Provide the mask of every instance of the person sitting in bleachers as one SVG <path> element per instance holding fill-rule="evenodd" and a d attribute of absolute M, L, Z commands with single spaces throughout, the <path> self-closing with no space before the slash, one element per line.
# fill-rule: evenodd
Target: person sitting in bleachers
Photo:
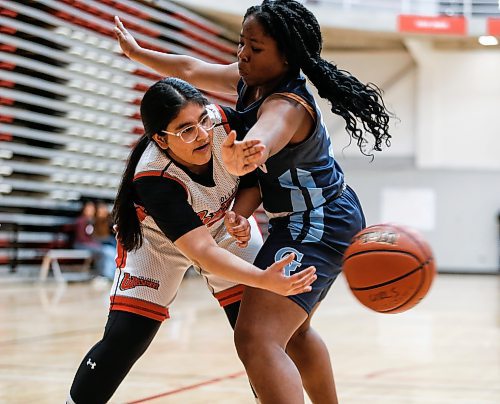
<path fill-rule="evenodd" d="M 116 239 L 113 233 L 113 223 L 109 208 L 107 204 L 101 201 L 96 203 L 95 221 L 94 228 L 94 235 L 96 240 L 103 244 L 111 245 L 116 248 Z"/>
<path fill-rule="evenodd" d="M 82 210 L 75 223 L 75 235 L 74 248 L 92 251 L 94 258 L 94 268 L 97 275 L 112 280 L 114 277 L 114 273 L 116 268 L 115 261 L 115 247 L 110 244 L 105 244 L 96 238 L 95 230 L 96 218 L 96 204 L 92 201 L 86 201 L 83 205 Z"/>

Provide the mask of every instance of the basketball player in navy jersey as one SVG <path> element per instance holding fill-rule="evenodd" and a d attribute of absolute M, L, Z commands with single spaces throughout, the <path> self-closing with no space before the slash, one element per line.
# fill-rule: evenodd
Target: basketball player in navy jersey
<path fill-rule="evenodd" d="M 282 295 L 307 292 L 316 278 L 313 267 L 291 277 L 285 276 L 283 268 L 291 262 L 293 257 L 286 257 L 263 271 L 251 264 L 263 243 L 253 218 L 247 219 L 232 211 L 225 230 L 224 219 L 238 192 L 254 186 L 251 178 L 243 179 L 228 173 L 222 162 L 221 147 L 230 130 L 232 119 L 222 121 L 223 109 L 208 102 L 198 90 L 180 79 L 171 78 L 158 81 L 145 94 L 141 104 L 141 115 L 146 132 L 134 147 L 129 158 L 116 199 L 113 214 L 118 230 L 118 246 L 117 269 L 110 297 L 110 311 L 103 338 L 86 355 L 80 365 L 71 388 L 68 403 L 101 404 L 108 401 L 130 369 L 151 343 L 163 320 L 169 317 L 168 307 L 175 298 L 184 275 L 190 266 L 194 266 L 205 279 L 209 289 L 223 307 L 234 328 L 244 284 L 259 288 L 265 288 Z M 259 147 L 253 147 L 255 141 L 244 142 L 248 153 L 247 164 L 262 154 Z"/>
<path fill-rule="evenodd" d="M 297 1 L 288 0 L 265 1 L 260 5 L 250 7 L 244 16 L 236 62 L 229 65 L 212 64 L 188 56 L 164 54 L 140 47 L 115 16 L 115 32 L 123 52 L 131 59 L 153 68 L 161 74 L 180 77 L 201 89 L 238 95 L 236 111 L 227 111 L 228 115 L 237 116 L 242 123 L 234 129 L 247 140 L 259 140 L 258 147 L 264 146 L 261 157 L 246 163 L 246 146 L 230 134 L 223 146 L 223 159 L 229 172 L 240 175 L 250 172 L 257 163 L 260 191 L 238 199 L 235 205 L 243 215 L 248 215 L 262 202 L 270 219 L 269 236 L 256 258 L 255 265 L 263 268 L 291 253 L 296 257 L 285 269 L 291 276 L 312 264 L 316 267 L 318 278 L 312 285 L 313 292 L 286 297 L 249 287 L 244 294 L 235 332 L 236 347 L 259 398 L 263 404 L 304 403 L 303 386 L 314 403 L 334 403 L 338 402 L 328 350 L 321 338 L 310 326 L 311 319 L 341 270 L 342 256 L 352 237 L 366 225 L 357 195 L 345 182 L 343 172 L 334 158 L 327 129 L 322 119 L 321 112 L 306 85 L 304 74 L 317 88 L 320 96 L 331 103 L 331 111 L 345 119 L 346 129 L 365 155 L 371 139 L 372 150 L 380 151 L 383 144 L 389 145 L 390 136 L 388 132 L 390 113 L 386 110 L 379 89 L 373 85 L 365 85 L 349 73 L 321 58 L 322 38 L 319 25 L 313 14 Z"/>

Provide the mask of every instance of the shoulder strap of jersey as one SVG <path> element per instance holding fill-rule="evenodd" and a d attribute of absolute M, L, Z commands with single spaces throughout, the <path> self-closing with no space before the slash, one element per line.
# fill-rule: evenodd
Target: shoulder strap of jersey
<path fill-rule="evenodd" d="M 274 97 L 282 97 L 290 99 L 298 103 L 304 107 L 309 114 L 310 114 L 314 121 L 316 121 L 316 112 L 314 108 L 302 97 L 294 93 L 290 92 L 280 92 L 270 95 L 267 99 L 267 100 L 271 99 Z"/>

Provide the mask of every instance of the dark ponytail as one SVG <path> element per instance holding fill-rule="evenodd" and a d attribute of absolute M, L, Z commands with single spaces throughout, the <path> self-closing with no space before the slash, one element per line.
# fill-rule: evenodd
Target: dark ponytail
<path fill-rule="evenodd" d="M 292 74 L 298 74 L 301 69 L 317 89 L 320 97 L 328 100 L 331 105 L 331 111 L 335 114 L 339 115 L 346 121 L 346 129 L 350 136 L 355 140 L 362 153 L 366 155 L 372 155 L 364 150 L 366 145 L 370 143 L 365 134 L 370 133 L 374 137 L 373 150 L 380 151 L 383 143 L 390 147 L 389 120 L 394 115 L 386 109 L 380 89 L 372 83 L 364 84 L 347 71 L 338 69 L 335 65 L 321 58 L 322 38 L 319 24 L 313 14 L 299 2 L 292 0 L 266 0 L 259 6 L 249 7 L 243 19 L 253 16 L 259 21 L 266 32 L 276 40 L 279 49 L 285 56 Z"/>
<path fill-rule="evenodd" d="M 115 201 L 112 212 L 113 219 L 118 228 L 118 238 L 124 249 L 130 251 L 142 245 L 142 234 L 139 220 L 137 216 L 134 203 L 134 194 L 133 179 L 137 165 L 144 151 L 152 140 L 145 134 L 144 134 L 134 146 L 129 156 L 127 163 Z"/>
<path fill-rule="evenodd" d="M 382 98 L 380 89 L 372 83 L 364 84 L 345 70 L 340 70 L 336 66 L 321 58 L 317 59 L 309 59 L 307 64 L 303 65 L 302 70 L 317 89 L 320 97 L 330 100 L 331 106 L 331 111 L 344 119 L 346 123 L 346 130 L 356 142 L 363 154 L 371 154 L 365 152 L 364 147 L 369 141 L 364 137 L 364 133 L 370 133 L 374 138 L 373 150 L 381 151 L 383 142 L 390 147 L 389 121 L 391 114 L 387 110 Z M 358 126 L 358 122 L 362 124 L 362 129 Z"/>
<path fill-rule="evenodd" d="M 208 102 L 201 92 L 185 81 L 175 78 L 165 78 L 152 85 L 146 92 L 141 102 L 140 111 L 145 133 L 134 146 L 129 156 L 115 201 L 112 213 L 114 222 L 118 228 L 118 239 L 125 250 L 131 251 L 140 247 L 143 241 L 143 234 L 134 203 L 135 198 L 133 181 L 138 163 L 145 150 L 153 140 L 153 134 L 160 134 L 177 115 L 186 104 L 193 103 L 205 106 Z"/>

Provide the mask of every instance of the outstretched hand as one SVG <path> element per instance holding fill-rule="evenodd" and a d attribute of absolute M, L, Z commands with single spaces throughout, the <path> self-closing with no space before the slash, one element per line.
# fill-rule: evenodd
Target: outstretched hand
<path fill-rule="evenodd" d="M 236 243 L 239 247 L 244 248 L 248 246 L 248 242 L 251 237 L 251 228 L 248 220 L 244 217 L 235 213 L 234 211 L 227 211 L 224 219 L 224 223 L 226 228 L 228 232 L 232 237 L 236 239 Z"/>
<path fill-rule="evenodd" d="M 236 141 L 236 131 L 231 131 L 225 140 L 222 145 L 222 158 L 226 168 L 229 173 L 240 176 L 248 173 L 256 169 L 260 165 L 264 163 L 264 153 L 266 146 L 259 140 L 250 140 Z"/>
<path fill-rule="evenodd" d="M 315 267 L 311 266 L 298 273 L 291 276 L 286 276 L 285 273 L 284 268 L 294 260 L 295 254 L 291 253 L 267 268 L 264 272 L 264 280 L 262 288 L 266 289 L 278 294 L 285 296 L 308 292 L 312 290 L 311 284 L 317 279 Z"/>
<path fill-rule="evenodd" d="M 125 55 L 130 58 L 132 54 L 141 48 L 140 46 L 133 37 L 127 30 L 124 26 L 117 15 L 114 19 L 115 26 L 114 26 L 113 30 L 117 39 L 122 50 Z"/>

